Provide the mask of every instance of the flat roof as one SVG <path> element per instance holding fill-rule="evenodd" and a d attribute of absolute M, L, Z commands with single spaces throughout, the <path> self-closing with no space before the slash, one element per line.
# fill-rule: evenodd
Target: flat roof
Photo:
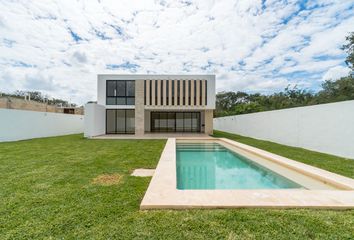
<path fill-rule="evenodd" d="M 99 80 L 100 79 L 114 78 L 119 79 L 133 79 L 137 80 L 148 79 L 206 79 L 208 80 L 215 79 L 215 75 L 213 74 L 108 74 L 102 73 L 104 74 L 97 74 Z"/>
<path fill-rule="evenodd" d="M 101 74 L 97 74 L 100 75 L 110 75 L 127 76 L 215 76 L 215 74 L 118 74 L 105 73 Z"/>

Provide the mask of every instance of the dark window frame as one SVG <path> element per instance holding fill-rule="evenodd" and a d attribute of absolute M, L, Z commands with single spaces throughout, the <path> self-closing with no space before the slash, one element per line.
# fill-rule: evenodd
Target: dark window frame
<path fill-rule="evenodd" d="M 177 80 L 177 104 L 179 107 L 180 103 L 180 80 Z"/>
<path fill-rule="evenodd" d="M 166 80 L 166 105 L 169 105 L 169 80 Z"/>
<path fill-rule="evenodd" d="M 155 105 L 158 105 L 158 82 L 160 81 L 156 80 L 155 81 L 155 97 L 154 95 L 155 99 Z"/>
<path fill-rule="evenodd" d="M 182 88 L 183 92 L 183 105 L 186 105 L 186 94 L 184 93 L 186 93 L 185 89 L 186 85 L 186 81 L 184 80 L 182 81 L 183 83 L 182 87 L 183 86 Z"/>
<path fill-rule="evenodd" d="M 175 80 L 172 80 L 171 85 L 172 83 L 171 89 L 172 87 L 172 94 L 171 92 L 172 96 L 172 100 L 171 105 L 175 105 L 175 99 L 174 101 L 175 95 Z"/>
<path fill-rule="evenodd" d="M 106 105 L 135 105 L 135 80 L 106 80 Z M 132 96 L 128 96 L 127 91 L 127 82 L 133 82 L 134 84 L 134 95 Z M 118 96 L 117 93 L 118 92 L 117 87 L 117 83 L 119 82 L 124 82 L 124 96 Z M 114 90 L 116 90 L 112 92 L 116 93 L 112 95 L 108 94 L 109 90 L 108 85 L 111 82 L 115 82 L 115 86 Z M 108 98 L 115 98 L 114 104 L 109 104 L 108 102 Z M 124 98 L 124 104 L 117 104 L 118 100 L 118 98 Z M 127 98 L 128 99 L 134 99 L 134 104 L 127 104 L 128 102 Z"/>
<path fill-rule="evenodd" d="M 152 80 L 149 80 L 149 86 L 150 84 L 149 91 L 149 105 L 152 105 Z"/>
<path fill-rule="evenodd" d="M 163 97 L 164 97 L 163 93 L 164 87 L 163 89 L 164 85 L 163 82 L 165 81 L 161 80 L 160 81 L 160 104 L 162 107 L 163 103 Z"/>
<path fill-rule="evenodd" d="M 202 127 L 201 118 L 201 112 L 189 111 L 175 111 L 177 112 L 161 111 L 156 111 L 150 113 L 150 131 L 153 132 L 180 132 L 197 133 L 201 132 Z M 175 126 L 174 127 L 174 131 L 161 131 L 160 126 L 160 115 L 161 113 L 166 114 L 169 116 L 170 113 L 174 114 L 174 122 Z M 177 122 L 177 113 L 179 113 L 183 114 L 183 130 L 181 131 L 177 131 L 177 126 L 176 128 Z M 185 122 L 185 115 L 186 113 L 191 114 L 191 127 L 192 131 L 186 131 Z M 192 125 L 193 120 L 193 116 L 196 116 L 197 122 L 198 124 L 196 130 L 193 130 L 193 123 Z M 156 129 L 153 123 L 153 118 L 159 120 L 159 125 Z M 168 127 L 168 122 L 169 118 L 167 117 L 167 129 Z M 156 115 L 158 115 L 158 118 L 155 118 Z"/>
<path fill-rule="evenodd" d="M 75 109 L 73 108 L 64 108 L 63 111 L 64 114 L 75 114 Z"/>
<path fill-rule="evenodd" d="M 202 95 L 203 97 L 202 92 L 202 80 L 199 80 L 199 92 L 200 90 L 199 96 L 200 100 L 199 98 L 199 105 L 202 105 Z"/>
<path fill-rule="evenodd" d="M 187 85 L 188 89 L 188 104 L 190 107 L 191 103 L 191 85 L 192 81 L 190 80 L 187 81 L 188 87 Z"/>
<path fill-rule="evenodd" d="M 105 133 L 107 134 L 135 134 L 135 123 L 134 126 L 134 132 L 127 132 L 127 111 L 134 111 L 134 121 L 135 119 L 135 110 L 133 109 L 106 109 L 105 129 Z M 108 111 L 114 111 L 115 119 L 114 118 L 115 127 L 115 131 L 112 133 L 113 132 L 108 133 L 107 128 L 107 124 L 108 120 L 107 115 Z M 125 125 L 124 127 L 125 131 L 123 132 L 118 132 L 117 129 L 117 112 L 119 111 L 124 111 L 124 117 Z"/>
<path fill-rule="evenodd" d="M 205 105 L 207 105 L 207 88 L 208 90 L 207 85 L 207 79 L 205 82 Z"/>
<path fill-rule="evenodd" d="M 196 102 L 197 98 L 197 83 L 196 85 L 197 81 L 198 80 L 194 80 L 194 98 L 193 96 L 194 100 L 194 105 L 197 105 L 197 100 Z"/>

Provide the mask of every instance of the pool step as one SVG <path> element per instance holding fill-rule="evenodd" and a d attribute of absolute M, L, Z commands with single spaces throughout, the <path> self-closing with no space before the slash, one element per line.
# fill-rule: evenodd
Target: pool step
<path fill-rule="evenodd" d="M 182 152 L 191 151 L 201 151 L 212 152 L 210 151 L 217 152 L 223 152 L 227 151 L 227 149 L 221 145 L 217 143 L 179 143 L 176 145 L 176 149 L 179 151 L 184 151 Z"/>

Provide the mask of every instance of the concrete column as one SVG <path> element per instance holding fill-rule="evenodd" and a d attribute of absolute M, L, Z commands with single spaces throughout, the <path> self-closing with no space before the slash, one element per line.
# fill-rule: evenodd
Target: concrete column
<path fill-rule="evenodd" d="M 183 81 L 185 80 L 178 80 L 180 85 L 179 89 L 180 95 L 179 96 L 180 100 L 180 104 L 178 105 L 182 106 L 184 105 L 183 102 L 184 95 L 183 92 Z"/>
<path fill-rule="evenodd" d="M 144 134 L 145 129 L 144 116 L 144 81 L 140 80 L 136 80 L 135 83 L 135 135 L 136 135 L 140 136 Z"/>
<path fill-rule="evenodd" d="M 194 88 L 195 88 L 194 84 L 194 80 L 190 80 L 191 88 L 190 86 L 191 90 L 191 97 L 190 95 L 191 99 L 191 106 L 194 106 L 195 105 L 194 98 L 195 97 L 194 94 Z"/>
<path fill-rule="evenodd" d="M 175 80 L 174 83 L 174 105 L 177 105 L 177 98 L 179 97 L 177 93 L 178 93 L 177 85 L 178 87 L 177 82 L 180 80 Z"/>
<path fill-rule="evenodd" d="M 189 100 L 188 102 L 189 98 L 189 90 L 188 92 L 189 88 L 189 84 L 190 80 L 185 80 L 185 97 L 184 95 L 185 101 L 185 105 L 188 106 L 189 104 Z"/>
<path fill-rule="evenodd" d="M 146 105 L 151 105 L 150 100 L 150 80 L 145 80 L 146 84 L 146 91 L 145 96 L 146 98 L 145 102 L 146 100 Z"/>
<path fill-rule="evenodd" d="M 162 82 L 162 90 L 163 94 L 162 97 L 162 101 L 161 105 L 166 106 L 167 98 L 167 90 L 168 92 L 166 85 L 167 87 L 166 80 L 161 80 Z"/>
<path fill-rule="evenodd" d="M 156 80 L 151 80 L 152 82 L 151 91 L 152 89 L 151 93 L 152 91 L 151 96 L 152 98 L 151 105 L 153 105 L 153 106 L 157 104 L 155 101 L 156 98 L 155 97 L 157 93 L 155 93 L 155 88 Z"/>
<path fill-rule="evenodd" d="M 156 93 L 157 97 L 157 101 L 156 105 L 160 106 L 161 104 L 162 106 L 161 97 L 161 81 L 163 80 L 156 80 L 155 84 L 157 84 L 157 95 Z"/>
<path fill-rule="evenodd" d="M 205 126 L 205 133 L 209 135 L 213 134 L 213 110 L 211 110 L 207 109 L 206 111 L 205 109 L 205 115 L 204 119 L 205 123 L 204 122 Z"/>
<path fill-rule="evenodd" d="M 202 80 L 202 90 L 201 94 L 202 96 L 202 100 L 201 105 L 204 106 L 206 105 L 205 99 L 206 93 L 206 80 Z"/>
<path fill-rule="evenodd" d="M 173 99 L 172 94 L 172 87 L 173 81 L 169 80 L 168 79 L 169 83 L 168 93 L 169 99 L 169 103 L 168 101 L 169 104 L 167 105 L 171 106 L 172 104 L 172 97 Z"/>

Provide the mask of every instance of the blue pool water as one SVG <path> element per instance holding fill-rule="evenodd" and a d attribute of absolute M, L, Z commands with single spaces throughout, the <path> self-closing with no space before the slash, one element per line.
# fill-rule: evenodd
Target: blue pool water
<path fill-rule="evenodd" d="M 177 143 L 176 149 L 177 151 L 177 188 L 180 189 L 279 189 L 302 188 L 302 186 L 254 162 L 241 155 L 230 150 L 217 143 Z"/>

